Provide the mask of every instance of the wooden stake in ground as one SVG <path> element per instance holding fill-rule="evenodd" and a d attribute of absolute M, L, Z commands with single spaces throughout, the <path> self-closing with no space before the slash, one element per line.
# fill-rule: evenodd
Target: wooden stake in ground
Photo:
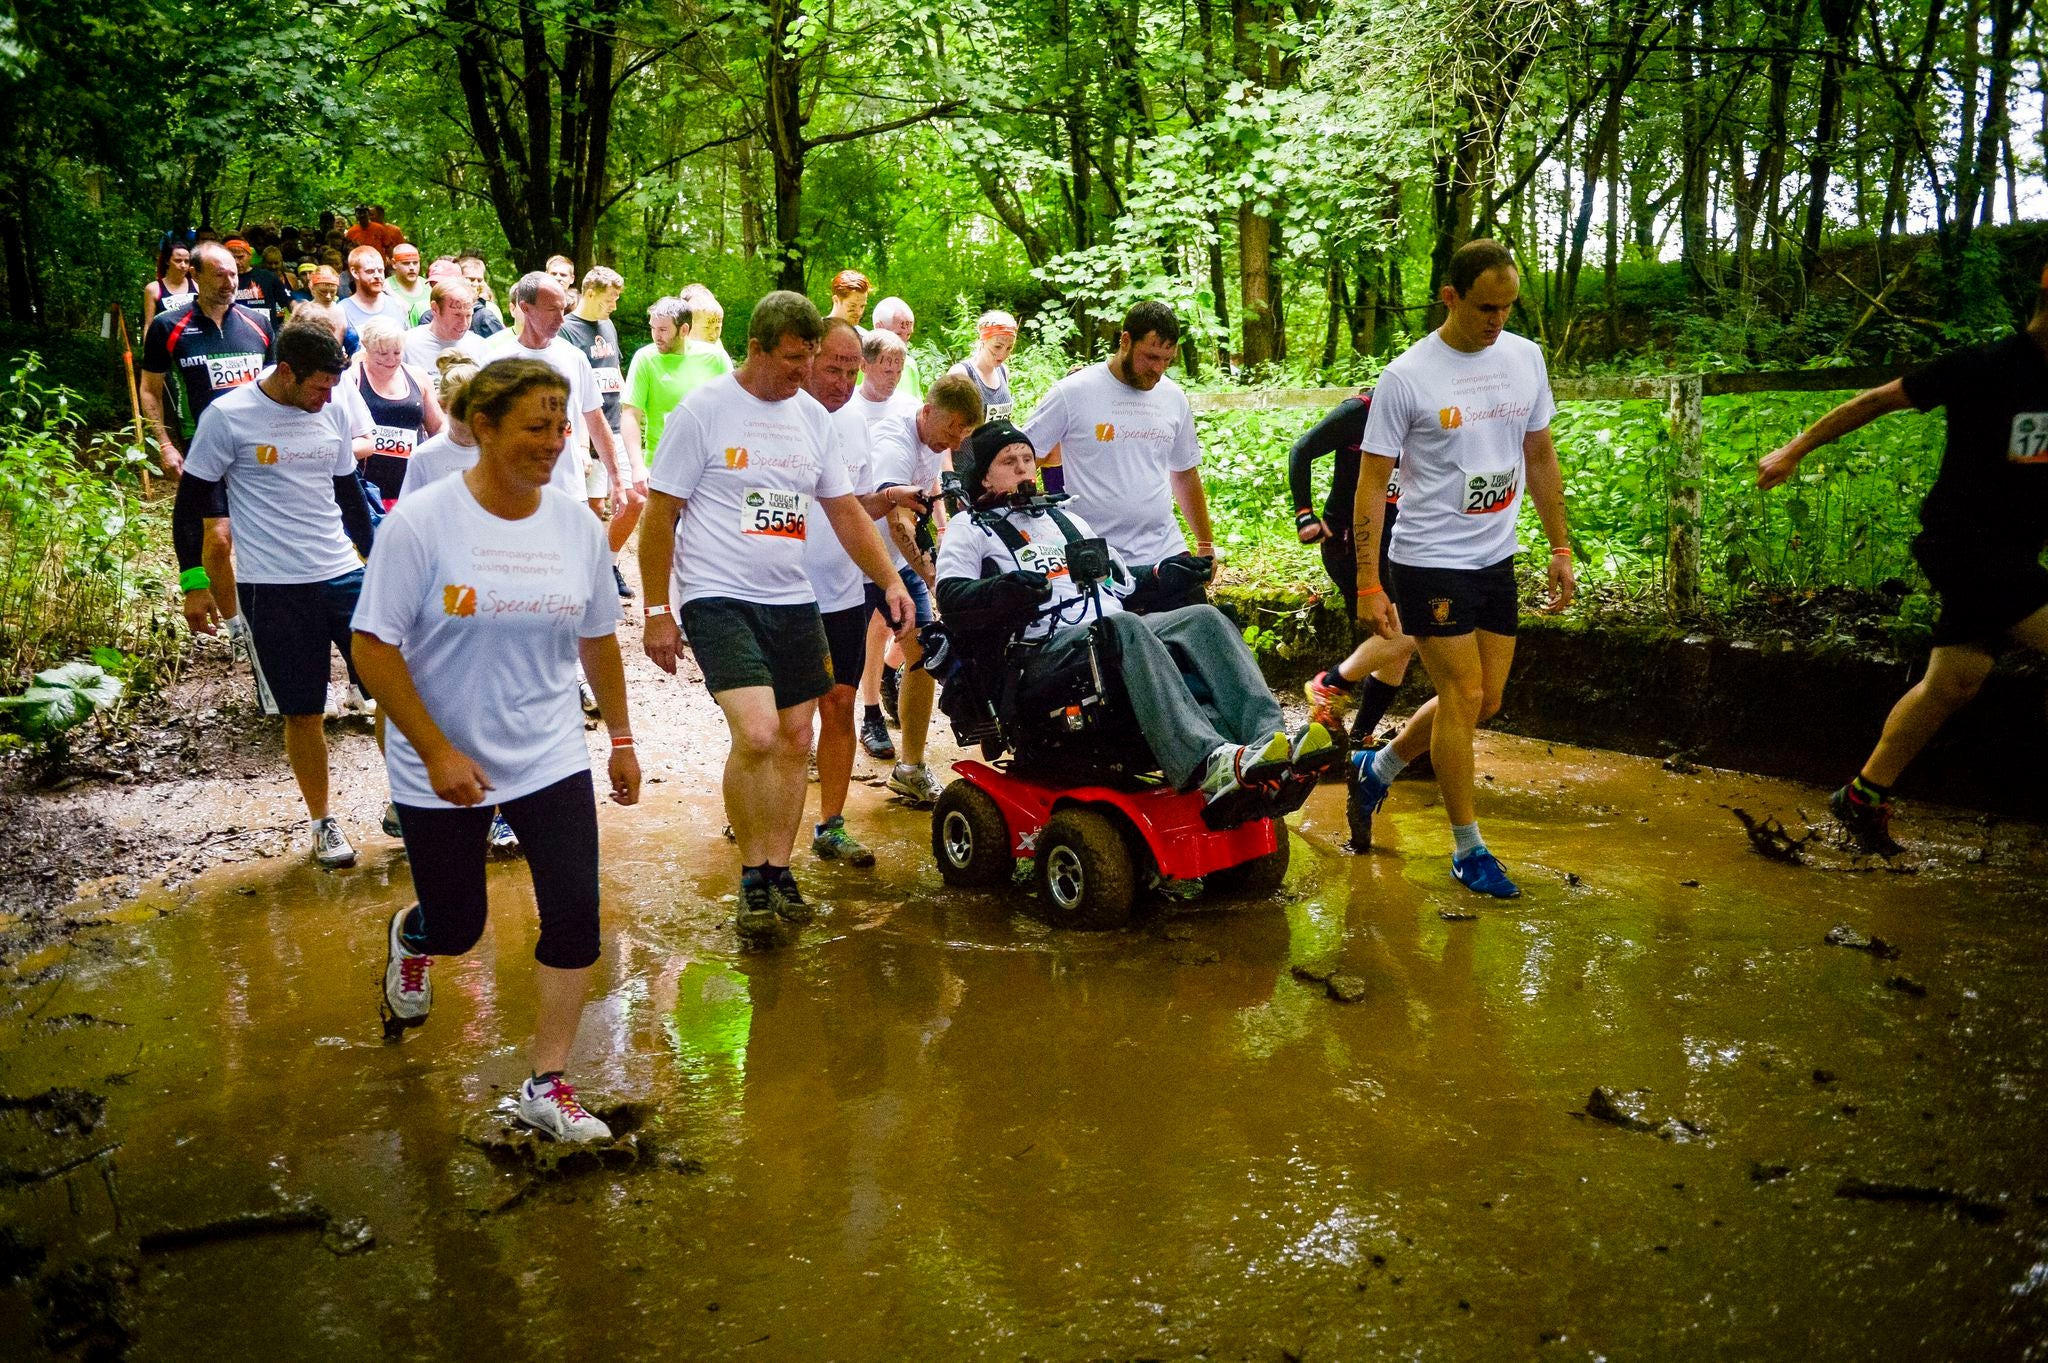
<path fill-rule="evenodd" d="M 115 301 L 111 308 L 121 344 L 137 448 L 147 453 L 143 419 L 139 403 L 139 388 L 130 338 L 121 304 Z M 139 469 L 145 500 L 151 495 L 152 481 L 145 462 Z"/>

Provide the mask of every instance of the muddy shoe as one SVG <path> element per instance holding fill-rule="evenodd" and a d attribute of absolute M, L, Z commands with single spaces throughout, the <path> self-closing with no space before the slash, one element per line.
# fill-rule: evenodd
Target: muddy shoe
<path fill-rule="evenodd" d="M 1290 745 L 1289 765 L 1296 775 L 1306 777 L 1312 781 L 1320 779 L 1324 772 L 1340 766 L 1344 755 L 1340 729 L 1334 731 L 1321 723 L 1313 720 L 1296 733 Z"/>
<path fill-rule="evenodd" d="M 422 1025 L 429 1015 L 432 1001 L 432 988 L 428 973 L 432 958 L 424 953 L 413 951 L 404 942 L 402 925 L 412 911 L 410 906 L 396 912 L 389 921 L 387 929 L 387 961 L 383 979 L 381 1012 L 386 1041 L 399 1040 L 406 1029 Z"/>
<path fill-rule="evenodd" d="M 1201 789 L 1206 797 L 1202 814 L 1204 822 L 1214 829 L 1227 829 L 1273 813 L 1275 798 L 1290 769 L 1291 745 L 1284 733 L 1276 733 L 1260 745 L 1225 744 L 1211 753 Z"/>
<path fill-rule="evenodd" d="M 846 831 L 843 815 L 835 815 L 830 820 L 814 826 L 813 851 L 822 860 L 841 860 L 857 867 L 872 867 L 876 860 L 873 852 Z"/>
<path fill-rule="evenodd" d="M 521 1123 L 558 1141 L 581 1142 L 608 1139 L 613 1135 L 605 1122 L 587 1112 L 576 1098 L 574 1089 L 556 1073 L 522 1082 L 514 1113 Z"/>
<path fill-rule="evenodd" d="M 1349 760 L 1350 770 L 1347 786 L 1347 821 L 1353 850 L 1362 851 L 1371 845 L 1372 819 L 1387 797 L 1389 786 L 1374 773 L 1373 758 L 1377 748 L 1352 754 Z"/>
<path fill-rule="evenodd" d="M 793 925 L 802 925 L 811 922 L 815 916 L 815 910 L 804 897 L 791 871 L 783 867 L 778 878 L 769 885 L 773 910 L 783 921 Z"/>
<path fill-rule="evenodd" d="M 386 836 L 402 840 L 403 830 L 401 820 L 394 802 L 388 802 L 383 811 L 380 826 L 382 831 Z"/>
<path fill-rule="evenodd" d="M 1503 899 L 1519 897 L 1521 893 L 1499 862 L 1489 851 L 1481 847 L 1461 858 L 1453 858 L 1450 872 L 1458 882 L 1473 892 Z"/>
<path fill-rule="evenodd" d="M 1897 855 L 1904 850 L 1889 834 L 1892 801 L 1870 802 L 1851 786 L 1844 786 L 1833 793 L 1829 800 L 1830 810 L 1859 848 L 1865 852 L 1888 857 Z"/>
<path fill-rule="evenodd" d="M 777 912 L 776 904 L 778 898 L 767 882 L 749 883 L 743 882 L 740 893 L 740 905 L 735 917 L 735 927 L 742 940 L 752 944 L 772 944 L 778 933 L 781 920 Z"/>

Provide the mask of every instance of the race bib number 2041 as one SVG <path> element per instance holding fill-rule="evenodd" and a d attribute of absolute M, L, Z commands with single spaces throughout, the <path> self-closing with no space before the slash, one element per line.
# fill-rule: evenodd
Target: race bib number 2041
<path fill-rule="evenodd" d="M 2010 462 L 2025 464 L 2048 464 L 2048 411 L 2040 412 L 2023 412 L 2015 414 L 2011 427 L 2007 456 Z"/>
<path fill-rule="evenodd" d="M 1517 494 L 1518 468 L 1489 472 L 1466 471 L 1462 508 L 1463 514 L 1474 515 L 1490 514 L 1508 510 L 1513 504 Z"/>
<path fill-rule="evenodd" d="M 806 520 L 809 498 L 800 492 L 753 488 L 746 490 L 742 498 L 741 533 L 745 535 L 762 535 L 800 541 L 806 539 Z"/>

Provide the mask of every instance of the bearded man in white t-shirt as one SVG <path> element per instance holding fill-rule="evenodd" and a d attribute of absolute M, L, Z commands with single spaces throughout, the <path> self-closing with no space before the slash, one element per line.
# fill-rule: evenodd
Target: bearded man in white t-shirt
<path fill-rule="evenodd" d="M 1136 303 L 1126 314 L 1115 353 L 1103 364 L 1085 367 L 1053 385 L 1021 428 L 1040 455 L 1041 480 L 1048 491 L 1061 492 L 1136 575 L 1139 585 L 1124 602 L 1124 609 L 1139 614 L 1207 602 L 1203 586 L 1213 574 L 1214 546 L 1200 469 L 1200 444 L 1186 394 L 1165 372 L 1177 354 L 1181 327 L 1171 309 L 1159 301 Z M 1197 541 L 1191 555 L 1174 514 L 1176 504 Z"/>
<path fill-rule="evenodd" d="M 835 686 L 830 654 L 807 564 L 809 535 L 832 533 L 864 576 L 883 590 L 885 615 L 900 633 L 914 622 L 911 601 L 881 544 L 871 513 L 854 493 L 825 407 L 803 390 L 824 328 L 815 306 L 801 295 L 780 290 L 761 299 L 750 320 L 747 359 L 738 370 L 697 388 L 670 414 L 654 459 L 638 548 L 646 616 L 643 647 L 656 665 L 673 674 L 682 632 L 686 632 L 706 686 L 727 720 L 731 738 L 723 784 L 726 812 L 743 861 L 738 930 L 751 943 L 772 940 L 782 922 L 800 926 L 813 916 L 789 868 L 806 797 L 806 758 L 818 700 Z M 680 589 L 681 633 L 671 601 L 671 573 Z"/>
<path fill-rule="evenodd" d="M 619 478 L 617 450 L 611 428 L 603 417 L 602 398 L 588 357 L 560 335 L 570 304 L 561 283 L 548 272 L 529 272 L 516 282 L 510 295 L 517 324 L 478 343 L 473 349 L 481 366 L 499 358 L 516 357 L 540 359 L 555 368 L 570 383 L 569 444 L 557 463 L 551 484 L 578 501 L 585 498 L 585 469 L 593 448 L 624 504 L 632 504 L 639 494 Z"/>
<path fill-rule="evenodd" d="M 1520 286 L 1510 252 L 1496 242 L 1477 238 L 1454 253 L 1441 294 L 1447 320 L 1388 366 L 1376 390 L 1362 442 L 1353 543 L 1378 544 L 1386 503 L 1383 493 L 1398 457 L 1401 463 L 1402 505 L 1386 558 L 1387 581 L 1375 554 L 1358 556 L 1357 615 L 1380 636 L 1411 635 L 1436 692 L 1387 747 L 1355 757 L 1349 799 L 1355 847 L 1369 840 L 1371 815 L 1385 799 L 1390 782 L 1418 755 L 1429 751 L 1455 841 L 1451 875 L 1473 892 L 1509 899 L 1520 893 L 1478 833 L 1473 788 L 1475 726 L 1499 710 L 1514 651 L 1518 612 L 1514 565 L 1522 490 L 1533 500 L 1550 546 L 1547 612 L 1562 611 L 1576 593 L 1560 468 L 1549 428 L 1555 408 L 1541 351 L 1534 343 L 1503 331 Z"/>

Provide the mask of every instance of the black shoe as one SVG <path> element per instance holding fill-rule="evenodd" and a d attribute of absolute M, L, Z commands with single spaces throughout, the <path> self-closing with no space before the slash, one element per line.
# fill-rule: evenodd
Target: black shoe
<path fill-rule="evenodd" d="M 894 762 L 897 756 L 895 747 L 881 718 L 877 715 L 870 714 L 863 719 L 860 731 L 860 738 L 863 748 L 872 759 Z"/>
<path fill-rule="evenodd" d="M 773 887 L 765 881 L 750 883 L 742 881 L 740 893 L 740 906 L 735 917 L 735 926 L 740 937 L 745 941 L 756 943 L 772 941 L 777 933 L 780 921 L 776 906 L 778 898 Z"/>
<path fill-rule="evenodd" d="M 613 572 L 618 595 L 622 599 L 631 600 L 634 596 L 634 592 L 625 580 L 616 562 L 613 566 Z"/>
<path fill-rule="evenodd" d="M 805 900 L 793 875 L 788 869 L 784 869 L 779 878 L 769 884 L 774 911 L 785 921 L 795 926 L 811 922 L 815 915 L 813 907 Z"/>
<path fill-rule="evenodd" d="M 901 669 L 884 666 L 880 686 L 881 707 L 888 725 L 900 728 L 900 716 L 899 712 Z"/>
<path fill-rule="evenodd" d="M 1892 811 L 1891 801 L 1873 804 L 1860 797 L 1851 786 L 1845 786 L 1832 793 L 1829 802 L 1830 810 L 1862 851 L 1888 857 L 1897 855 L 1904 849 L 1890 835 L 1888 829 Z"/>

